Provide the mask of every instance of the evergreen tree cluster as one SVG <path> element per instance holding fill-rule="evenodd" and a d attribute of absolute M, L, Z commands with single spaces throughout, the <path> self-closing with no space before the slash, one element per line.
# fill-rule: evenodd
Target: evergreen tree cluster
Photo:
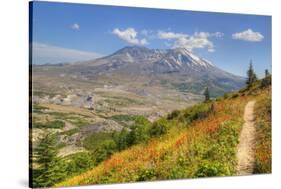
<path fill-rule="evenodd" d="M 76 155 L 68 160 L 58 157 L 58 153 L 57 138 L 54 134 L 47 133 L 40 141 L 34 149 L 33 154 L 32 160 L 33 158 L 32 167 L 32 182 L 31 184 L 32 188 L 46 187 L 50 187 L 66 178 L 82 172 L 94 166 L 94 162 L 90 154 L 86 153 Z"/>
<path fill-rule="evenodd" d="M 254 70 L 253 67 L 252 61 L 250 61 L 249 70 L 248 68 L 247 75 L 247 81 L 246 79 L 247 88 L 251 88 L 253 85 L 258 79 Z M 265 87 L 271 85 L 271 75 L 268 70 L 267 68 L 265 71 L 265 75 L 263 79 L 261 81 L 261 87 Z"/>
<path fill-rule="evenodd" d="M 42 138 L 40 142 L 36 147 L 34 151 L 34 163 L 35 163 L 39 166 L 37 169 L 33 170 L 34 175 L 33 176 L 33 187 L 49 187 L 60 180 L 60 179 L 64 177 L 60 167 L 61 163 L 61 161 L 57 157 L 58 151 L 56 147 L 56 137 L 49 133 L 47 135 Z"/>

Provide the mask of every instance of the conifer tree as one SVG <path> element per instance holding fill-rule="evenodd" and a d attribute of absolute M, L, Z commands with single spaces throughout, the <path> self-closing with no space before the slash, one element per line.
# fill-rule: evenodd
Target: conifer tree
<path fill-rule="evenodd" d="M 267 68 L 265 71 L 265 76 L 262 80 L 261 85 L 261 87 L 265 87 L 271 85 L 271 79 L 270 74 Z"/>
<path fill-rule="evenodd" d="M 257 77 L 254 71 L 252 61 L 251 59 L 249 68 L 247 72 L 247 79 L 246 83 L 248 87 L 248 88 L 252 86 L 255 81 L 257 81 Z"/>
<path fill-rule="evenodd" d="M 114 140 L 117 146 L 117 149 L 120 151 L 126 149 L 128 146 L 128 139 L 129 133 L 127 129 L 125 128 L 123 128 L 120 133 L 115 133 L 113 137 Z"/>
<path fill-rule="evenodd" d="M 206 102 L 210 100 L 210 96 L 208 87 L 207 86 L 204 92 L 205 99 L 205 103 Z"/>
<path fill-rule="evenodd" d="M 65 175 L 64 174 L 64 165 L 62 161 L 57 157 L 58 151 L 57 147 L 56 146 L 56 139 L 54 135 L 48 133 L 45 137 L 43 137 L 37 146 L 34 150 L 34 161 L 39 167 L 37 171 L 37 175 L 33 179 L 33 187 L 48 187 L 52 186 L 57 182 L 61 180 Z"/>
<path fill-rule="evenodd" d="M 265 77 L 268 77 L 270 74 L 267 68 L 265 71 Z"/>

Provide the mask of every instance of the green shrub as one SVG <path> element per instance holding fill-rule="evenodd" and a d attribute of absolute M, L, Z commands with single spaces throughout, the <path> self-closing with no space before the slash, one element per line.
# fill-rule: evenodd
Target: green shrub
<path fill-rule="evenodd" d="M 180 111 L 179 110 L 176 110 L 172 111 L 169 115 L 168 113 L 167 119 L 170 120 L 177 118 L 180 114 Z"/>
<path fill-rule="evenodd" d="M 129 131 L 127 129 L 123 128 L 120 133 L 115 132 L 113 135 L 113 139 L 116 145 L 118 150 L 120 151 L 125 149 L 128 148 L 129 144 L 128 145 Z"/>
<path fill-rule="evenodd" d="M 103 141 L 97 148 L 93 153 L 94 157 L 95 157 L 96 163 L 99 163 L 107 159 L 116 151 L 117 151 L 117 147 L 114 141 L 112 140 L 105 140 L 107 141 Z"/>
<path fill-rule="evenodd" d="M 151 123 L 148 119 L 143 116 L 136 116 L 134 119 L 136 125 L 140 125 L 149 126 Z"/>
<path fill-rule="evenodd" d="M 184 167 L 177 166 L 173 166 L 169 171 L 168 175 L 167 176 L 168 179 L 177 179 L 184 178 L 185 176 L 185 169 L 182 168 Z"/>
<path fill-rule="evenodd" d="M 211 108 L 209 104 L 204 103 L 202 104 L 196 105 L 192 107 L 185 110 L 184 111 L 183 115 L 184 119 L 187 123 L 189 123 L 195 120 L 205 118 L 211 110 Z"/>
<path fill-rule="evenodd" d="M 115 115 L 108 118 L 112 119 L 120 124 L 125 126 L 129 126 L 133 124 L 148 124 L 150 123 L 144 116 L 138 115 Z M 132 124 L 130 124 L 131 122 Z"/>
<path fill-rule="evenodd" d="M 73 154 L 65 158 L 66 166 L 66 171 L 68 176 L 73 176 L 83 172 L 86 170 L 90 169 L 91 167 L 95 166 L 95 162 L 90 153 L 86 152 L 81 152 L 79 153 Z"/>
<path fill-rule="evenodd" d="M 70 123 L 75 125 L 79 127 L 82 127 L 90 124 L 85 118 L 74 116 L 68 116 L 64 119 L 69 122 L 70 122 Z"/>
<path fill-rule="evenodd" d="M 145 118 L 146 117 L 140 116 L 135 119 L 135 124 L 129 128 L 132 130 L 128 133 L 127 142 L 129 146 L 136 144 L 138 144 L 147 141 L 149 138 L 149 129 L 151 125 L 151 123 Z"/>
<path fill-rule="evenodd" d="M 142 170 L 142 171 L 139 176 L 138 175 L 137 181 L 141 181 L 154 180 L 156 179 L 156 175 L 155 170 L 150 168 L 151 169 L 146 169 Z"/>
<path fill-rule="evenodd" d="M 166 119 L 162 118 L 163 119 L 160 119 L 154 122 L 151 127 L 149 132 L 150 134 L 150 136 L 159 136 L 167 133 L 168 129 L 168 123 Z"/>
<path fill-rule="evenodd" d="M 218 162 L 212 162 L 206 161 L 199 165 L 198 169 L 195 174 L 195 177 L 207 177 L 218 176 L 222 176 L 229 175 L 228 172 L 222 164 Z"/>
<path fill-rule="evenodd" d="M 112 119 L 118 122 L 127 121 L 133 121 L 134 120 L 136 116 L 132 115 L 115 115 L 109 118 Z"/>
<path fill-rule="evenodd" d="M 238 95 L 240 94 L 236 93 L 232 95 L 232 98 L 236 98 L 240 96 Z"/>
<path fill-rule="evenodd" d="M 86 149 L 90 151 L 95 151 L 102 143 L 103 145 L 103 141 L 112 140 L 112 134 L 108 133 L 105 133 L 101 132 L 99 133 L 94 133 L 87 136 L 83 141 L 83 145 Z"/>
<path fill-rule="evenodd" d="M 127 140 L 129 141 L 127 141 L 129 146 L 136 144 L 137 144 L 147 141 L 149 138 L 148 127 L 144 125 L 135 125 L 131 127 L 131 131 L 128 133 L 128 137 Z"/>
<path fill-rule="evenodd" d="M 32 107 L 32 112 L 35 113 L 43 113 L 44 110 L 48 110 L 49 108 L 36 104 L 33 104 Z"/>
<path fill-rule="evenodd" d="M 64 127 L 65 125 L 65 123 L 64 122 L 59 120 L 57 120 L 53 121 L 44 123 L 40 122 L 35 122 L 35 120 L 32 124 L 33 129 L 34 128 L 38 128 L 47 129 L 47 128 L 60 129 Z"/>

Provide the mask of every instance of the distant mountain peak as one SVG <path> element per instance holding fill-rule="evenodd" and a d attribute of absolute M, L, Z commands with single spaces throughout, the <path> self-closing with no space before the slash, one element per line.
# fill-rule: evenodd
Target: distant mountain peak
<path fill-rule="evenodd" d="M 142 52 L 146 52 L 150 51 L 150 49 L 146 47 L 142 46 L 138 46 L 134 45 L 135 46 L 127 46 L 119 50 L 115 53 L 113 54 L 124 53 L 133 53 Z"/>
<path fill-rule="evenodd" d="M 195 55 L 190 50 L 185 48 L 163 49 L 150 49 L 146 47 L 142 46 L 127 46 L 106 57 L 102 58 L 103 62 L 101 63 L 110 62 L 114 69 L 120 68 L 127 63 L 133 64 L 142 65 L 140 70 L 145 70 L 145 72 L 161 73 L 172 72 L 179 72 L 183 73 L 195 71 L 196 72 L 200 71 L 201 72 L 204 70 L 208 72 L 207 69 L 215 68 L 215 66 L 208 61 Z"/>
<path fill-rule="evenodd" d="M 79 75 L 84 78 L 92 79 L 96 79 L 100 77 L 110 77 L 114 75 L 114 82 L 118 84 L 118 78 L 121 78 L 120 81 L 124 79 L 133 78 L 128 83 L 142 83 L 145 85 L 149 85 L 157 83 L 168 83 L 167 86 L 172 87 L 178 87 L 182 90 L 195 92 L 202 91 L 208 85 L 210 89 L 216 91 L 221 94 L 226 91 L 229 91 L 237 89 L 244 85 L 245 79 L 222 70 L 203 58 L 197 56 L 189 50 L 184 48 L 166 49 L 151 49 L 141 46 L 128 46 L 119 50 L 112 54 L 105 57 L 75 65 L 69 65 L 65 68 L 74 75 Z"/>

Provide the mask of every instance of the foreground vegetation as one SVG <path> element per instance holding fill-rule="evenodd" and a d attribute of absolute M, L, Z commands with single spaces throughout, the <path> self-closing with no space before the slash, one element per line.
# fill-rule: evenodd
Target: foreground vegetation
<path fill-rule="evenodd" d="M 140 181 L 199 177 L 233 175 L 235 172 L 236 159 L 235 158 L 236 147 L 238 143 L 239 133 L 243 122 L 239 118 L 243 112 L 244 105 L 247 101 L 245 97 L 242 103 L 235 99 L 223 100 L 223 102 L 216 102 L 198 105 L 193 109 L 189 109 L 176 113 L 165 120 L 166 124 L 159 126 L 164 132 L 159 135 L 157 131 L 152 133 L 157 133 L 154 138 L 149 140 L 147 143 L 134 146 L 127 150 L 115 154 L 94 169 L 59 184 L 56 186 L 64 186 L 90 184 Z M 230 104 L 225 108 L 225 103 L 231 101 L 231 107 Z M 207 111 L 200 112 L 199 110 L 205 109 L 205 106 Z M 164 125 L 167 127 L 167 131 L 163 130 Z"/>
<path fill-rule="evenodd" d="M 245 90 L 235 94 L 229 94 L 227 98 L 216 101 L 203 104 L 187 110 L 173 112 L 165 119 L 167 128 L 167 132 L 148 141 L 147 143 L 134 146 L 127 150 L 112 155 L 111 158 L 103 162 L 98 166 L 91 170 L 60 183 L 55 186 L 66 186 L 90 184 L 129 182 L 139 181 L 172 179 L 202 177 L 236 175 L 236 152 L 239 139 L 239 135 L 243 122 L 242 118 L 245 104 L 252 99 L 257 99 L 258 106 L 263 106 L 263 102 L 271 91 L 270 87 L 253 91 Z M 263 137 L 259 137 L 257 147 L 257 164 L 256 173 L 263 173 L 272 172 L 267 168 L 271 163 L 271 154 L 264 150 L 264 145 L 266 145 L 266 150 L 270 150 L 271 138 Z M 197 109 L 201 109 L 205 106 L 210 108 L 204 113 L 192 114 Z M 258 133 L 265 133 L 258 129 Z M 264 120 L 263 116 L 257 119 Z M 267 155 L 266 159 L 262 156 Z"/>
<path fill-rule="evenodd" d="M 255 109 L 257 129 L 256 160 L 256 164 L 255 173 L 271 173 L 271 80 L 268 76 L 267 81 L 263 80 L 256 81 L 249 86 L 236 93 L 232 93 L 226 94 L 224 98 L 219 98 L 215 101 L 210 101 L 182 111 L 174 111 L 165 118 L 161 119 L 161 132 L 144 144 L 135 145 L 129 149 L 112 155 L 110 159 L 106 160 L 96 167 L 91 170 L 60 183 L 54 186 L 68 186 L 90 184 L 130 182 L 138 181 L 155 180 L 187 178 L 217 176 L 236 175 L 236 156 L 237 146 L 239 142 L 239 134 L 243 123 L 242 119 L 245 105 L 249 100 L 256 100 L 257 104 Z M 154 127 L 158 124 L 153 123 Z"/>
<path fill-rule="evenodd" d="M 272 112 L 271 114 L 272 109 L 271 105 L 272 105 L 271 91 L 271 87 L 270 89 L 263 89 L 265 92 L 263 97 L 258 99 L 257 104 L 255 108 L 256 121 L 257 135 L 256 148 L 255 150 L 256 164 L 255 168 L 254 173 L 271 173 L 272 169 L 272 137 L 271 139 L 272 133 L 271 125 L 272 123 Z M 267 83 L 271 83 L 271 79 L 272 78 L 268 77 L 261 81 L 260 85 L 264 87 Z"/>
<path fill-rule="evenodd" d="M 243 114 L 246 103 L 251 100 L 256 100 L 255 110 L 257 129 L 257 140 L 255 152 L 256 164 L 255 173 L 271 173 L 271 76 L 267 75 L 263 80 L 252 79 L 248 86 L 238 92 L 228 93 L 221 97 L 212 100 L 208 98 L 205 102 L 183 110 L 176 110 L 152 123 L 142 116 L 117 115 L 110 118 L 126 125 L 121 131 L 110 133 L 95 133 L 85 138 L 82 143 L 88 152 L 77 153 L 61 158 L 57 158 L 57 148 L 56 137 L 51 134 L 45 136 L 34 151 L 34 161 L 37 165 L 33 170 L 34 182 L 32 186 L 36 187 L 85 185 L 90 184 L 113 183 L 188 178 L 236 175 L 237 160 L 236 155 L 240 132 L 243 124 Z M 134 124 L 126 124 L 132 120 Z M 68 134 L 74 134 L 71 129 Z M 40 106 L 36 111 L 41 111 Z"/>

